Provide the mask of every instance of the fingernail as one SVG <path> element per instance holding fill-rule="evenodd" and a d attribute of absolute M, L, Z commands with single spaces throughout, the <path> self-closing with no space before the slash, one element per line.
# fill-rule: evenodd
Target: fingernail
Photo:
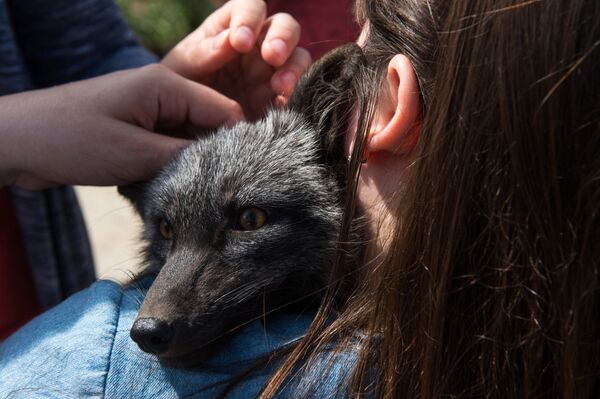
<path fill-rule="evenodd" d="M 254 38 L 254 34 L 252 30 L 248 27 L 244 26 L 240 26 L 242 27 L 238 27 L 235 31 L 235 38 L 239 43 L 243 45 L 243 47 L 247 49 L 251 47 L 253 44 Z"/>
<path fill-rule="evenodd" d="M 280 75 L 280 79 L 283 84 L 286 93 L 291 93 L 293 90 L 296 84 L 296 77 L 293 73 L 288 71 L 289 72 L 285 72 Z"/>
<path fill-rule="evenodd" d="M 227 39 L 229 34 L 229 29 L 226 29 L 218 34 L 217 36 L 213 38 L 212 49 L 216 51 L 220 49 L 223 45 Z"/>
<path fill-rule="evenodd" d="M 272 51 L 278 54 L 279 55 L 285 55 L 287 51 L 287 46 L 285 42 L 281 39 L 273 39 L 268 43 Z"/>

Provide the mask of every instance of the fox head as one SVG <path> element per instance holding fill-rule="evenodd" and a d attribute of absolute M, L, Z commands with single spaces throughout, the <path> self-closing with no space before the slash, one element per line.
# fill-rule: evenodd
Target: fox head
<path fill-rule="evenodd" d="M 131 200 L 144 222 L 144 266 L 157 277 L 148 291 L 131 331 L 131 336 L 144 351 L 157 354 L 166 359 L 189 361 L 238 326 L 261 316 L 265 311 L 317 297 L 326 285 L 335 252 L 342 215 L 346 165 L 343 142 L 353 99 L 353 76 L 363 58 L 361 50 L 355 45 L 348 45 L 328 54 L 312 67 L 301 80 L 287 108 L 269 110 L 264 119 L 253 123 L 244 122 L 203 135 L 183 151 L 151 181 L 120 188 L 121 193 Z"/>

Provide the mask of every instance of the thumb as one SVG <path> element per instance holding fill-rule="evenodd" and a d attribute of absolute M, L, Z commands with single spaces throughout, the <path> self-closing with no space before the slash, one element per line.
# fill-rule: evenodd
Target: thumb
<path fill-rule="evenodd" d="M 214 128 L 224 124 L 231 125 L 245 119 L 240 104 L 209 87 L 184 78 L 172 72 L 170 79 L 161 80 L 158 89 L 158 107 L 154 110 L 158 113 L 153 117 L 155 125 L 172 129 L 189 127 L 204 128 Z"/>

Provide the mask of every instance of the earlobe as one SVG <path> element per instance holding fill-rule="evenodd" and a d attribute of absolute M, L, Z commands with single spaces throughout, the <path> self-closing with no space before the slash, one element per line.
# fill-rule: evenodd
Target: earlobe
<path fill-rule="evenodd" d="M 397 154 L 406 154 L 411 153 L 418 141 L 420 132 L 421 110 L 419 85 L 411 62 L 406 56 L 399 54 L 392 58 L 388 66 L 386 86 L 387 92 L 382 95 L 378 106 L 378 110 L 368 139 L 367 150 L 372 153 L 382 151 L 391 152 Z"/>

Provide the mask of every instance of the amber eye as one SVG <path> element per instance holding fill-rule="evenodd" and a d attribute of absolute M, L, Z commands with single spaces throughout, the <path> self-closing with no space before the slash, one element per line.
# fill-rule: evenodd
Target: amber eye
<path fill-rule="evenodd" d="M 165 219 L 161 219 L 159 223 L 159 230 L 162 236 L 165 240 L 171 240 L 173 237 L 173 232 L 171 226 Z"/>
<path fill-rule="evenodd" d="M 258 229 L 262 227 L 266 224 L 267 220 L 267 215 L 265 211 L 258 208 L 253 207 L 245 209 L 240 213 L 238 223 L 241 230 L 249 231 Z"/>

